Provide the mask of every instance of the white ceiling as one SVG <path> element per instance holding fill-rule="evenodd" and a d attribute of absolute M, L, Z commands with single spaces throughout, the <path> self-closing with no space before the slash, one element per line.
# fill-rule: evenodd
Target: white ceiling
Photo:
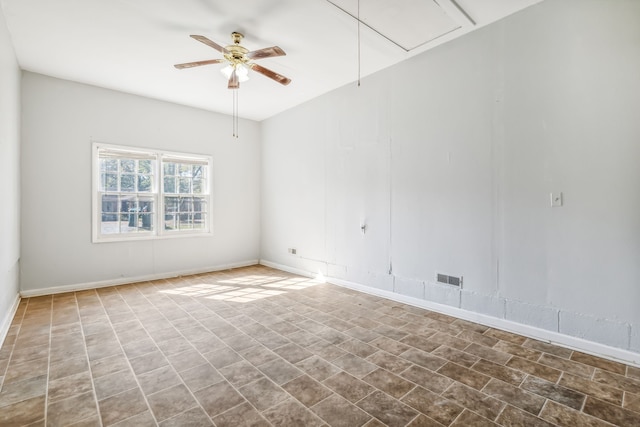
<path fill-rule="evenodd" d="M 22 69 L 65 79 L 228 114 L 232 112 L 232 95 L 217 64 L 177 71 L 172 64 L 222 57 L 217 51 L 189 37 L 190 33 L 202 35 L 222 45 L 231 44 L 230 33 L 237 30 L 245 35 L 242 45 L 251 50 L 276 45 L 286 51 L 287 56 L 260 60 L 260 64 L 292 79 L 292 83 L 285 87 L 252 71 L 250 81 L 241 84 L 239 95 L 239 116 L 255 120 L 262 120 L 343 85 L 356 81 L 358 77 L 358 23 L 349 13 L 357 16 L 358 0 L 146 0 L 0 0 L 19 64 Z M 360 0 L 361 75 L 366 76 L 543 0 Z"/>

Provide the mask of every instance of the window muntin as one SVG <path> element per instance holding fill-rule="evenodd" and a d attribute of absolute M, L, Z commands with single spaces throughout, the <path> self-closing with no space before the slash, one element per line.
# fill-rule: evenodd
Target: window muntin
<path fill-rule="evenodd" d="M 210 229 L 210 213 L 209 175 L 211 166 L 211 157 L 138 149 L 100 144 L 95 143 L 94 148 L 95 185 L 94 198 L 94 242 L 151 238 L 208 233 Z"/>

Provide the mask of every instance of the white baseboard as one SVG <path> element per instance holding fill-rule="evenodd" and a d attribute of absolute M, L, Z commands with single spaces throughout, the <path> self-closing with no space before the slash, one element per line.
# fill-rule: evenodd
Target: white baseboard
<path fill-rule="evenodd" d="M 260 259 L 259 264 L 276 269 L 288 272 L 293 274 L 297 274 L 304 277 L 315 278 L 318 276 L 307 271 L 287 266 L 269 261 Z"/>
<path fill-rule="evenodd" d="M 582 339 L 539 328 L 454 307 L 399 294 L 344 280 L 325 276 L 325 280 L 329 283 L 425 309 L 502 330 L 514 333 L 542 341 L 563 346 L 568 348 L 611 360 L 635 366 L 640 367 L 640 354 L 630 351 Z M 315 274 L 295 268 L 261 259 L 259 264 L 307 277 L 316 278 Z"/>
<path fill-rule="evenodd" d="M 2 347 L 8 333 L 10 327 L 18 308 L 21 299 L 20 294 L 16 294 L 13 304 L 0 323 L 0 347 Z"/>
<path fill-rule="evenodd" d="M 245 267 L 258 264 L 260 260 L 255 259 L 245 261 L 209 267 L 205 268 L 147 275 L 106 280 L 53 287 L 30 290 L 21 290 L 19 294 L 23 297 L 31 297 L 79 291 L 107 287 L 140 282 L 165 279 L 182 276 L 212 272 L 225 270 L 235 268 Z"/>

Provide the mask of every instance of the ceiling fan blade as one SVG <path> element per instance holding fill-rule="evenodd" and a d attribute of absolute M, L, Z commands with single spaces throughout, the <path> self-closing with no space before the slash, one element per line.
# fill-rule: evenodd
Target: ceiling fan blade
<path fill-rule="evenodd" d="M 228 51 L 223 47 L 203 36 L 199 35 L 191 35 L 190 37 L 207 45 L 224 54 L 228 53 Z"/>
<path fill-rule="evenodd" d="M 272 79 L 279 83 L 284 85 L 288 85 L 291 81 L 290 79 L 271 70 L 254 63 L 255 64 L 251 64 L 251 68 L 255 71 L 262 74 L 267 77 Z"/>
<path fill-rule="evenodd" d="M 230 76 L 228 84 L 228 89 L 239 89 L 239 79 L 237 74 L 235 68 L 234 68 Z"/>
<path fill-rule="evenodd" d="M 225 61 L 225 59 L 215 59 L 211 60 L 208 60 L 192 62 L 188 63 L 176 64 L 173 66 L 178 69 L 182 69 L 200 66 L 220 63 Z"/>
<path fill-rule="evenodd" d="M 261 49 L 249 52 L 245 55 L 250 59 L 254 59 L 254 60 L 272 57 L 285 56 L 286 54 L 281 48 L 277 46 L 270 47 Z"/>

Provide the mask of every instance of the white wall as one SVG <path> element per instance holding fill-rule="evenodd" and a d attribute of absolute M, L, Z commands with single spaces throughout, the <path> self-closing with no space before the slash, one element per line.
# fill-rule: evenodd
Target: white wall
<path fill-rule="evenodd" d="M 262 177 L 262 259 L 277 264 L 459 308 L 622 349 L 640 352 L 640 166 L 640 2 L 620 0 L 548 0 L 492 25 L 364 79 L 361 87 L 348 86 L 263 122 Z M 434 284 L 436 272 L 465 276 L 462 290 Z M 564 207 L 550 208 L 550 192 L 564 193 Z M 297 248 L 297 256 L 286 253 L 289 247 Z M 361 223 L 367 223 L 366 234 L 359 232 Z"/>
<path fill-rule="evenodd" d="M 232 138 L 232 117 L 25 72 L 22 78 L 22 231 L 21 290 L 27 292 L 72 285 L 77 286 L 88 284 L 166 275 L 177 272 L 199 271 L 256 261 L 259 257 L 260 213 L 259 177 L 260 173 L 259 123 L 241 120 L 239 140 Z M 92 141 L 114 144 L 147 147 L 181 152 L 207 154 L 213 156 L 213 235 L 209 237 L 178 238 L 129 242 L 91 243 L 91 153 Z"/>
<path fill-rule="evenodd" d="M 13 315 L 12 308 L 17 299 L 19 287 L 20 231 L 20 98 L 20 72 L 2 11 L 0 7 L 0 183 L 0 250 L 0 345 L 4 339 L 4 335 Z"/>

